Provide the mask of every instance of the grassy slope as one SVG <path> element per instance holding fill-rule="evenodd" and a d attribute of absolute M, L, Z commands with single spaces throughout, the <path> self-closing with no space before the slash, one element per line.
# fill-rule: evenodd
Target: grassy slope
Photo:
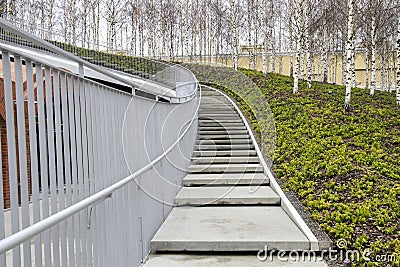
<path fill-rule="evenodd" d="M 285 188 L 294 191 L 315 219 L 334 241 L 342 238 L 346 240 L 351 248 L 361 249 L 369 248 L 376 253 L 396 253 L 398 262 L 400 258 L 400 108 L 396 106 L 393 94 L 378 91 L 373 98 L 363 89 L 354 89 L 352 96 L 352 112 L 343 112 L 344 87 L 324 84 L 314 84 L 310 90 L 302 83 L 298 94 L 292 95 L 292 78 L 269 73 L 265 79 L 260 72 L 241 70 L 257 84 L 268 100 L 275 117 L 275 122 L 277 129 L 277 147 L 273 170 L 284 182 Z"/>

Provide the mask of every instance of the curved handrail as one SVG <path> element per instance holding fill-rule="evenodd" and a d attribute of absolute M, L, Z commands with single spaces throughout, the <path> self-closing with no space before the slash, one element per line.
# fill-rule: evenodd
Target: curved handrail
<path fill-rule="evenodd" d="M 18 245 L 32 238 L 53 226 L 59 223 L 82 210 L 98 203 L 106 199 L 117 190 L 135 180 L 135 178 L 145 173 L 153 168 L 156 164 L 167 156 L 179 143 L 187 133 L 192 126 L 197 117 L 197 115 L 200 105 L 200 98 L 194 114 L 186 129 L 171 146 L 160 155 L 145 166 L 138 170 L 134 173 L 127 177 L 77 203 L 26 228 L 0 241 L 0 254 L 4 253 Z"/>
<path fill-rule="evenodd" d="M 54 45 L 39 38 L 30 33 L 20 29 L 14 26 L 14 25 L 3 18 L 0 18 L 0 27 L 9 32 L 19 36 L 23 38 L 41 46 L 42 48 L 54 53 L 65 58 L 73 61 L 79 64 L 79 74 L 83 76 L 83 71 L 84 67 L 89 68 L 99 73 L 109 77 L 115 80 L 128 85 L 135 89 L 139 87 L 145 92 L 156 96 L 157 98 L 162 96 L 144 88 L 143 89 L 143 84 L 128 80 L 108 71 L 107 70 L 89 62 L 88 62 L 81 58 Z M 185 73 L 191 75 L 193 80 L 192 82 L 196 84 L 193 90 L 189 95 L 181 97 L 177 97 L 171 96 L 169 97 L 172 103 L 182 103 L 188 101 L 194 97 L 198 86 L 198 82 L 194 75 L 186 69 L 178 65 L 169 65 L 169 68 L 177 68 L 181 69 Z"/>

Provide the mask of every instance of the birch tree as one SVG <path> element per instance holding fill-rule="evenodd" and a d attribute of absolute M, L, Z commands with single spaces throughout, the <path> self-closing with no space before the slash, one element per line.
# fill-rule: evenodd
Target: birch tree
<path fill-rule="evenodd" d="M 397 32 L 397 45 L 396 49 L 397 55 L 397 60 L 396 87 L 396 99 L 397 105 L 400 105 L 400 12 L 396 12 L 398 13 Z M 399 6 L 400 5 L 400 1 L 398 0 L 397 2 Z"/>
<path fill-rule="evenodd" d="M 351 95 L 351 91 L 353 83 L 353 72 L 351 67 L 352 61 L 354 57 L 354 12 L 355 0 L 348 0 L 348 19 L 347 24 L 348 22 L 347 31 L 346 56 L 346 86 L 345 104 L 344 106 L 347 110 L 350 106 Z"/>
<path fill-rule="evenodd" d="M 309 14 L 308 10 L 309 8 L 309 4 L 308 0 L 303 1 L 304 7 L 304 15 L 305 23 L 304 21 L 305 40 L 306 60 L 306 76 L 307 84 L 308 88 L 311 88 L 311 82 L 312 76 L 311 78 L 312 73 L 311 64 L 310 43 L 310 31 L 309 18 Z"/>
<path fill-rule="evenodd" d="M 372 43 L 371 48 L 371 80 L 370 95 L 373 96 L 376 89 L 377 84 L 376 79 L 377 73 L 376 75 L 377 70 L 376 61 L 376 19 L 375 12 L 373 12 L 374 14 L 372 15 L 371 22 L 371 39 Z"/>
<path fill-rule="evenodd" d="M 301 17 L 300 13 L 301 7 L 301 0 L 295 0 L 295 11 L 296 27 L 297 25 L 295 40 L 296 38 L 296 53 L 294 71 L 293 77 L 294 79 L 294 83 L 293 94 L 297 93 L 298 89 L 299 77 L 300 64 L 301 34 Z"/>
<path fill-rule="evenodd" d="M 236 2 L 236 0 L 230 0 L 231 18 L 231 36 L 232 42 L 231 40 L 232 46 L 232 61 L 233 67 L 236 71 L 238 68 L 238 56 L 239 50 L 238 29 L 238 8 Z"/>
<path fill-rule="evenodd" d="M 261 23 L 263 44 L 262 51 L 262 71 L 264 75 L 265 76 L 267 72 L 267 62 L 268 44 L 268 40 L 267 15 L 267 0 L 261 0 L 262 9 L 261 10 Z"/>

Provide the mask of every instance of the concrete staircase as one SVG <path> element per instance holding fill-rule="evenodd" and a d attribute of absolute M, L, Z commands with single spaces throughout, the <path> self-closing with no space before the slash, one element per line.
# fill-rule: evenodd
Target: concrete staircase
<path fill-rule="evenodd" d="M 226 97 L 217 91 L 203 87 L 201 104 L 199 111 L 199 127 L 195 150 L 187 175 L 183 181 L 183 187 L 176 197 L 174 208 L 151 242 L 152 253 L 143 266 L 265 266 L 267 262 L 257 261 L 257 252 L 265 249 L 269 250 L 300 251 L 319 250 L 315 237 L 304 223 L 297 213 L 293 214 L 293 209 L 281 191 L 276 189 L 277 185 L 271 186 L 271 180 L 266 174 L 265 163 L 260 159 L 254 139 L 245 122 L 233 103 Z M 325 263 L 319 262 L 302 263 L 289 261 L 275 265 L 272 260 L 267 266 L 298 266 L 326 266 Z"/>

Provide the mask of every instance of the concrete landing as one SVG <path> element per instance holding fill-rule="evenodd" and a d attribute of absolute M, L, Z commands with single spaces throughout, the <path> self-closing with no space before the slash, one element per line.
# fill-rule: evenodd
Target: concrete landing
<path fill-rule="evenodd" d="M 329 267 L 326 263 L 321 261 L 319 257 L 312 257 L 309 261 L 306 255 L 306 261 L 297 260 L 291 259 L 287 256 L 283 256 L 279 258 L 276 256 L 269 257 L 264 261 L 258 260 L 257 253 L 253 253 L 250 255 L 223 255 L 213 254 L 209 255 L 195 254 L 152 254 L 146 261 L 143 266 L 148 267 L 220 267 L 295 267 L 299 266 L 304 267 Z"/>
<path fill-rule="evenodd" d="M 256 185 L 269 184 L 269 179 L 262 173 L 226 173 L 222 174 L 188 174 L 183 180 L 183 186 L 215 185 Z"/>
<path fill-rule="evenodd" d="M 174 208 L 154 237 L 151 243 L 151 247 L 153 251 L 258 251 L 264 249 L 266 245 L 268 249 L 282 250 L 286 251 L 297 250 L 310 250 L 310 242 L 280 206 L 269 207 L 267 206 L 245 206 L 222 207 L 214 206 L 212 207 L 178 207 Z"/>
<path fill-rule="evenodd" d="M 183 187 L 175 198 L 175 204 L 179 206 L 213 205 L 280 205 L 280 197 L 268 186 L 220 186 L 218 187 Z"/>

